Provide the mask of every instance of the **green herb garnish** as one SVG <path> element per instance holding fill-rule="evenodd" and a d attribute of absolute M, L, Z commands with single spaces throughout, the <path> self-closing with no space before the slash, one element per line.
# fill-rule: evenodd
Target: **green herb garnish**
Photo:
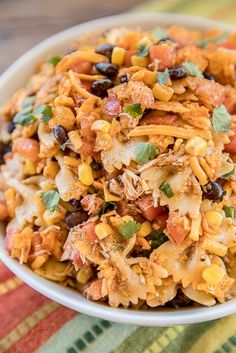
<path fill-rule="evenodd" d="M 141 57 L 145 57 L 149 55 L 149 49 L 150 45 L 147 45 L 141 44 L 139 48 L 139 52 L 138 50 L 137 56 Z"/>
<path fill-rule="evenodd" d="M 22 105 L 23 109 L 14 116 L 13 122 L 22 126 L 26 126 L 31 124 L 35 122 L 36 119 L 32 112 L 32 105 L 35 99 L 35 97 L 33 96 L 25 99 L 24 100 L 22 103 Z"/>
<path fill-rule="evenodd" d="M 151 241 L 151 248 L 154 249 L 158 248 L 161 245 L 168 240 L 168 238 L 164 232 L 160 229 L 152 232 L 147 238 L 147 239 Z"/>
<path fill-rule="evenodd" d="M 224 209 L 223 207 L 225 214 L 225 216 L 228 217 L 234 218 L 234 207 L 229 207 L 231 206 L 227 207 L 229 206 L 224 206 Z"/>
<path fill-rule="evenodd" d="M 113 202 L 108 201 L 110 202 L 105 202 L 102 206 L 99 212 L 99 214 L 100 216 L 108 212 L 109 211 L 111 211 L 117 209 L 117 205 Z"/>
<path fill-rule="evenodd" d="M 209 39 L 203 39 L 203 38 L 198 40 L 197 43 L 198 46 L 202 48 L 207 48 L 210 43 L 216 44 L 221 42 L 227 39 L 228 39 L 229 35 L 226 33 L 224 33 L 220 35 Z"/>
<path fill-rule="evenodd" d="M 61 57 L 59 56 L 50 56 L 47 61 L 55 67 L 57 65 L 61 59 Z"/>
<path fill-rule="evenodd" d="M 225 132 L 229 131 L 230 127 L 230 115 L 227 110 L 225 106 L 222 103 L 221 105 L 213 110 L 212 121 L 213 127 L 215 132 Z"/>
<path fill-rule="evenodd" d="M 166 38 L 168 38 L 168 34 L 164 29 L 160 27 L 156 27 L 154 30 L 153 34 L 152 35 L 153 38 L 161 39 Z"/>
<path fill-rule="evenodd" d="M 134 104 L 130 104 L 126 105 L 125 109 L 124 110 L 125 112 L 134 118 L 138 118 L 139 117 L 143 114 L 141 106 L 139 103 L 132 103 Z"/>
<path fill-rule="evenodd" d="M 50 105 L 42 104 L 44 105 L 40 105 L 34 109 L 34 115 L 39 116 L 41 121 L 45 122 L 49 121 L 52 117 L 52 107 Z"/>
<path fill-rule="evenodd" d="M 60 198 L 60 196 L 58 192 L 53 190 L 48 190 L 50 191 L 42 192 L 41 194 L 41 198 L 46 208 L 53 212 L 57 208 Z"/>
<path fill-rule="evenodd" d="M 119 232 L 124 240 L 127 240 L 133 237 L 133 235 L 139 231 L 141 227 L 140 223 L 136 222 L 137 221 L 129 220 L 131 221 L 126 221 L 119 226 L 118 228 Z"/>
<path fill-rule="evenodd" d="M 135 151 L 135 160 L 139 165 L 143 165 L 147 163 L 151 160 L 155 158 L 155 156 L 159 153 L 159 149 L 154 146 L 153 144 L 144 142 L 141 142 L 137 144 Z"/>
<path fill-rule="evenodd" d="M 204 77 L 203 75 L 196 65 L 192 62 L 185 62 L 183 65 L 186 70 L 190 76 L 195 77 L 199 77 L 203 78 Z"/>
<path fill-rule="evenodd" d="M 168 69 L 164 69 L 166 70 L 163 72 L 157 72 L 157 79 L 160 84 L 165 85 L 168 81 L 170 78 Z"/>
<path fill-rule="evenodd" d="M 169 183 L 165 181 L 163 181 L 160 186 L 159 189 L 169 198 L 173 197 L 174 195 L 174 194 L 171 188 Z"/>

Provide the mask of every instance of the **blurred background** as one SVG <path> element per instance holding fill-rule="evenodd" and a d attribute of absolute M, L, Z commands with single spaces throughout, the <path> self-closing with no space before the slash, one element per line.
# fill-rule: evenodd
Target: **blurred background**
<path fill-rule="evenodd" d="M 66 28 L 94 18 L 115 14 L 126 11 L 135 6 L 145 2 L 145 0 L 55 0 L 0 0 L 0 73 L 16 59 L 20 55 L 28 49 L 43 39 L 53 34 Z"/>
<path fill-rule="evenodd" d="M 236 0 L 216 0 L 212 1 L 200 0 L 0 0 L 0 73 L 16 59 L 20 55 L 37 43 L 55 33 L 69 27 L 91 19 L 116 14 L 127 11 L 141 11 L 174 12 L 208 17 L 227 22 L 236 23 Z"/>

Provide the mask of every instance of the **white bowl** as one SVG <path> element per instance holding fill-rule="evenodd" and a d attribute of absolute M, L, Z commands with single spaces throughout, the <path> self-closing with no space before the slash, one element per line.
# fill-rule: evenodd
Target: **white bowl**
<path fill-rule="evenodd" d="M 39 292 L 52 299 L 70 308 L 85 314 L 98 317 L 116 322 L 133 324 L 147 326 L 168 326 L 178 324 L 185 324 L 201 322 L 215 319 L 232 314 L 236 312 L 236 299 L 211 307 L 191 307 L 177 310 L 165 309 L 162 308 L 154 311 L 116 309 L 87 300 L 78 292 L 69 288 L 65 288 L 38 276 L 25 266 L 20 264 L 6 253 L 4 246 L 4 231 L 2 227 L 0 230 L 0 258 L 8 268 L 30 286 Z M 175 24 L 179 25 L 183 25 L 191 29 L 197 29 L 204 30 L 215 27 L 222 28 L 224 31 L 231 32 L 235 29 L 232 26 L 209 20 L 197 17 L 172 14 L 164 14 L 147 13 L 145 14 L 124 14 L 100 19 L 82 24 L 68 29 L 55 35 L 44 41 L 30 50 L 22 56 L 11 66 L 10 66 L 0 78 L 0 105 L 14 93 L 19 88 L 23 86 L 27 79 L 33 72 L 37 63 L 42 59 L 46 58 L 50 54 L 61 53 L 69 47 L 78 36 L 88 31 L 97 31 L 119 26 L 140 26 L 145 29 L 150 29 L 156 26 L 163 26 Z"/>

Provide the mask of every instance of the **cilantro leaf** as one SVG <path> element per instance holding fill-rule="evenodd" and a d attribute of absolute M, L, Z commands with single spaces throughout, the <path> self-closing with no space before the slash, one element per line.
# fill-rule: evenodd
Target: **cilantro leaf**
<path fill-rule="evenodd" d="M 152 35 L 153 38 L 161 39 L 166 38 L 168 38 L 168 34 L 163 28 L 157 27 L 154 30 L 154 31 Z"/>
<path fill-rule="evenodd" d="M 171 188 L 169 183 L 165 181 L 163 181 L 160 185 L 159 189 L 169 198 L 173 197 L 174 195 L 174 194 Z"/>
<path fill-rule="evenodd" d="M 227 207 L 229 206 L 224 206 L 224 209 L 223 207 L 225 214 L 225 216 L 228 217 L 234 218 L 234 207 L 229 207 L 231 206 Z"/>
<path fill-rule="evenodd" d="M 206 39 L 202 38 L 197 41 L 197 45 L 202 48 L 207 48 L 210 43 L 216 44 L 221 42 L 227 39 L 228 39 L 229 35 L 230 34 L 224 33 L 223 33 L 218 36 L 208 39 Z"/>
<path fill-rule="evenodd" d="M 203 75 L 196 65 L 192 62 L 185 62 L 183 65 L 186 70 L 190 76 L 195 77 L 199 77 L 203 78 L 204 77 Z"/>
<path fill-rule="evenodd" d="M 56 207 L 57 208 L 60 198 L 60 196 L 58 192 L 53 190 L 48 190 L 50 191 L 42 192 L 41 194 L 41 198 L 46 208 L 50 210 L 51 211 L 55 211 Z"/>
<path fill-rule="evenodd" d="M 48 63 L 52 64 L 54 67 L 58 64 L 61 59 L 61 57 L 59 56 L 50 56 L 47 61 L 48 61 Z"/>
<path fill-rule="evenodd" d="M 221 104 L 221 105 L 213 110 L 212 121 L 213 127 L 215 132 L 225 132 L 229 131 L 231 123 L 230 122 L 230 115 L 227 110 L 225 106 L 226 105 Z"/>
<path fill-rule="evenodd" d="M 150 45 L 147 45 L 141 44 L 139 48 L 139 53 L 138 51 L 137 56 L 144 57 L 148 56 L 149 54 L 149 49 Z"/>
<path fill-rule="evenodd" d="M 136 222 L 137 221 L 129 220 L 131 221 L 126 221 L 119 226 L 118 228 L 119 232 L 124 240 L 127 240 L 133 237 L 133 235 L 139 231 L 141 227 L 140 223 Z"/>
<path fill-rule="evenodd" d="M 102 206 L 99 212 L 99 215 L 102 215 L 112 210 L 113 210 L 117 209 L 117 205 L 113 202 L 112 202 L 108 201 L 110 202 L 105 202 Z"/>
<path fill-rule="evenodd" d="M 155 156 L 159 153 L 159 149 L 156 148 L 153 144 L 144 142 L 141 142 L 137 144 L 135 151 L 135 160 L 139 165 L 143 165 L 147 163 L 151 160 L 155 158 Z"/>
<path fill-rule="evenodd" d="M 160 229 L 156 230 L 155 230 L 146 238 L 151 241 L 151 245 L 150 243 L 152 249 L 156 249 L 157 248 L 161 245 L 168 240 L 168 238 L 164 232 Z"/>
<path fill-rule="evenodd" d="M 164 72 L 158 72 L 157 75 L 158 82 L 162 85 L 165 85 L 168 81 L 170 78 L 168 69 L 166 68 Z"/>
<path fill-rule="evenodd" d="M 42 104 L 44 105 L 40 105 L 34 109 L 34 113 L 35 115 L 40 117 L 41 121 L 45 122 L 49 121 L 52 117 L 52 107 L 50 105 Z"/>
<path fill-rule="evenodd" d="M 141 106 L 139 103 L 132 103 L 134 104 L 130 104 L 126 105 L 125 109 L 124 110 L 125 112 L 134 118 L 138 118 L 139 117 L 143 114 Z"/>
<path fill-rule="evenodd" d="M 33 97 L 27 97 L 22 103 L 22 105 L 23 109 L 14 116 L 13 122 L 20 125 L 25 126 L 32 124 L 36 120 L 34 115 L 32 113 L 32 105 L 35 99 L 35 96 L 31 96 Z"/>
<path fill-rule="evenodd" d="M 22 104 L 22 107 L 25 108 L 32 108 L 32 106 L 35 100 L 35 96 L 33 96 L 25 98 Z"/>
<path fill-rule="evenodd" d="M 28 112 L 20 111 L 22 112 L 17 113 L 13 120 L 14 123 L 22 126 L 26 126 L 31 124 L 35 122 L 35 118 L 33 114 Z"/>

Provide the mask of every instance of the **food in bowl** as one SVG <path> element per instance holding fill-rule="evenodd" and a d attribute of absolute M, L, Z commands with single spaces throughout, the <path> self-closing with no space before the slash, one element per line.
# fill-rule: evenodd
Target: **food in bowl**
<path fill-rule="evenodd" d="M 75 46 L 62 56 L 52 56 L 39 66 L 24 88 L 18 91 L 1 109 L 1 188 L 0 219 L 6 222 L 5 247 L 11 256 L 28 265 L 38 275 L 71 287 L 83 293 L 88 299 L 107 302 L 112 308 L 117 306 L 141 308 L 163 306 L 182 306 L 190 302 L 210 306 L 228 300 L 234 296 L 236 240 L 234 213 L 236 186 L 234 162 L 236 151 L 235 129 L 236 91 L 235 84 L 236 44 L 235 35 L 229 35 L 217 29 L 202 33 L 172 26 L 147 32 L 122 28 L 113 29 L 99 36 L 92 34 L 79 38 Z"/>

